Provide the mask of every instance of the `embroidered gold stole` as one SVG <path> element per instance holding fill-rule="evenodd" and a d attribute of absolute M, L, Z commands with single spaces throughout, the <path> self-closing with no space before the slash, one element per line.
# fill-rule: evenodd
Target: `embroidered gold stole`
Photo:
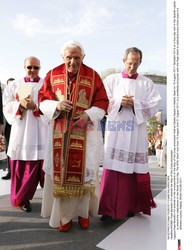
<path fill-rule="evenodd" d="M 73 108 L 69 116 L 68 113 L 61 114 L 58 118 L 54 120 L 53 135 L 53 162 L 54 170 L 53 174 L 54 178 L 54 188 L 53 193 L 54 197 L 79 197 L 88 192 L 93 193 L 95 188 L 84 184 L 84 179 L 86 148 L 86 132 L 87 128 L 86 124 L 83 128 L 73 126 L 74 117 L 81 114 L 86 110 L 90 108 L 94 88 L 95 72 L 84 65 L 82 65 L 77 76 L 75 89 L 72 96 Z M 55 74 L 52 72 L 51 80 L 52 90 L 56 95 L 57 99 L 60 101 L 67 99 L 67 91 L 68 79 L 66 69 L 63 74 Z"/>

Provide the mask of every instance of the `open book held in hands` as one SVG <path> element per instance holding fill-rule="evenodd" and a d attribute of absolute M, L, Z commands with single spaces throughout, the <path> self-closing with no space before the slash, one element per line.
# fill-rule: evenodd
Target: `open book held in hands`
<path fill-rule="evenodd" d="M 31 96 L 32 92 L 33 85 L 30 83 L 25 84 L 27 83 L 19 83 L 18 89 L 17 92 L 18 96 L 20 101 L 25 98 L 29 96 Z"/>

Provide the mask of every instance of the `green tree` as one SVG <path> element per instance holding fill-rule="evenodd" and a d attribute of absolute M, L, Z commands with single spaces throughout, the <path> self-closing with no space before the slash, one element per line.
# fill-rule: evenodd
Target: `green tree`
<path fill-rule="evenodd" d="M 155 133 L 157 129 L 157 123 L 158 125 L 157 118 L 154 116 L 148 121 L 147 126 L 148 137 L 154 136 Z"/>

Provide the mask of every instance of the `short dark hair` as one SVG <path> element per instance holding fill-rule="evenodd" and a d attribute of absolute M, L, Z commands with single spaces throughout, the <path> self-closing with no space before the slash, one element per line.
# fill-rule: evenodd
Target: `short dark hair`
<path fill-rule="evenodd" d="M 140 54 L 140 61 L 142 61 L 142 51 L 139 49 L 135 47 L 133 47 L 126 49 L 124 56 L 124 59 L 127 59 L 127 57 L 130 52 L 134 52 Z"/>
<path fill-rule="evenodd" d="M 11 81 L 12 81 L 16 80 L 14 78 L 10 78 L 8 79 L 7 80 L 7 84 Z"/>

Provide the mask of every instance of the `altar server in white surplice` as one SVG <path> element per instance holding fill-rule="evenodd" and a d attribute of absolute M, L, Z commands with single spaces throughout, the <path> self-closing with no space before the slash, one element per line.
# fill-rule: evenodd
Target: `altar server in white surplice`
<path fill-rule="evenodd" d="M 11 173 L 11 189 L 10 193 L 11 203 L 14 206 L 19 207 L 26 212 L 31 212 L 32 208 L 30 202 L 32 200 L 39 183 L 43 188 L 44 182 L 43 162 L 45 153 L 45 146 L 47 135 L 47 127 L 46 122 L 38 107 L 38 93 L 43 84 L 43 79 L 39 78 L 40 64 L 40 60 L 33 56 L 29 56 L 24 61 L 24 68 L 26 72 L 26 76 L 18 80 L 13 81 L 5 88 L 3 96 L 3 110 L 5 118 L 11 126 L 11 130 L 9 144 L 7 154 L 9 158 Z"/>
<path fill-rule="evenodd" d="M 120 73 L 109 75 L 104 81 L 105 86 L 109 100 L 108 112 L 105 130 L 105 144 L 104 167 L 101 184 L 101 195 L 99 211 L 102 221 L 111 221 L 114 219 L 122 219 L 128 216 L 132 216 L 136 213 L 141 212 L 151 215 L 151 208 L 156 206 L 153 200 L 150 184 L 150 178 L 148 164 L 148 150 L 147 121 L 158 112 L 161 98 L 153 82 L 148 78 L 137 73 L 137 70 L 142 60 L 142 52 L 138 49 L 134 47 L 126 50 L 123 61 L 126 69 Z"/>

